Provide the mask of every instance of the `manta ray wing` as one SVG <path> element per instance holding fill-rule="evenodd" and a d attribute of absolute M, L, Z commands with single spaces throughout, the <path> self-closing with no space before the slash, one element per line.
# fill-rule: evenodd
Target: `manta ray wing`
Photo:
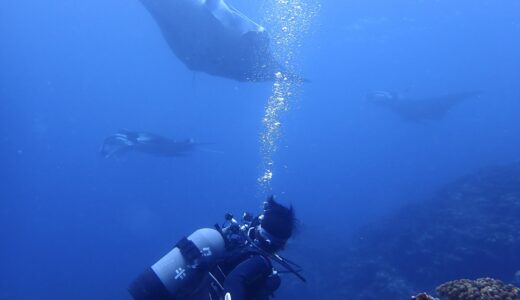
<path fill-rule="evenodd" d="M 141 0 L 159 26 L 165 39 L 174 53 L 189 69 L 241 81 L 271 80 L 279 67 L 269 49 L 269 39 L 264 29 L 222 0 Z"/>

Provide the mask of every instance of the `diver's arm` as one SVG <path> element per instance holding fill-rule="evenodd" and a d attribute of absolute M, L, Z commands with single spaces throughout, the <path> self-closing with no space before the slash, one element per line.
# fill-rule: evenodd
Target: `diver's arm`
<path fill-rule="evenodd" d="M 246 295 L 246 290 L 249 285 L 259 279 L 270 275 L 272 271 L 271 265 L 268 259 L 259 255 L 254 256 L 249 258 L 236 266 L 230 274 L 226 278 L 224 285 L 224 291 L 231 296 L 231 300 L 244 300 Z"/>

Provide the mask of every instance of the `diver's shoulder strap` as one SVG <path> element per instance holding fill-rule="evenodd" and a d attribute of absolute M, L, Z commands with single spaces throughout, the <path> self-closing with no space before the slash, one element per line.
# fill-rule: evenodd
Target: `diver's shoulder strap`
<path fill-rule="evenodd" d="M 182 238 L 182 239 L 177 242 L 176 246 L 180 251 L 182 255 L 187 261 L 189 264 L 193 264 L 195 262 L 202 256 L 199 249 L 197 247 L 193 242 L 185 237 Z"/>

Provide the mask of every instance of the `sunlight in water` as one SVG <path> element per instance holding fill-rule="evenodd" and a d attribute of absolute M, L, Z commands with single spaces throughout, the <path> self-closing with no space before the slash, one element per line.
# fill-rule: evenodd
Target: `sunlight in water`
<path fill-rule="evenodd" d="M 270 29 L 274 58 L 281 63 L 280 70 L 276 73 L 271 95 L 268 99 L 262 121 L 264 126 L 260 139 L 261 139 L 263 171 L 258 180 L 264 193 L 270 193 L 275 170 L 275 163 L 274 158 L 281 135 L 282 123 L 281 119 L 282 113 L 289 110 L 289 103 L 300 88 L 303 80 L 299 75 L 298 69 L 295 65 L 295 58 L 298 53 L 303 35 L 308 31 L 311 21 L 319 10 L 319 4 L 309 2 L 315 0 L 272 0 L 267 2 L 264 10 L 267 14 L 266 23 Z"/>

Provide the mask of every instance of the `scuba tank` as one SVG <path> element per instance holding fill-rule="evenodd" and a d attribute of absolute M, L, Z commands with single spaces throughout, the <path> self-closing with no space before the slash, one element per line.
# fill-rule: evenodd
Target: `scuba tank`
<path fill-rule="evenodd" d="M 207 274 L 209 269 L 223 256 L 225 249 L 225 242 L 223 237 L 220 232 L 214 229 L 204 228 L 196 231 L 186 238 L 181 239 L 173 249 L 135 279 L 129 286 L 129 291 L 134 300 L 169 300 L 184 299 L 190 295 L 197 287 Z"/>

